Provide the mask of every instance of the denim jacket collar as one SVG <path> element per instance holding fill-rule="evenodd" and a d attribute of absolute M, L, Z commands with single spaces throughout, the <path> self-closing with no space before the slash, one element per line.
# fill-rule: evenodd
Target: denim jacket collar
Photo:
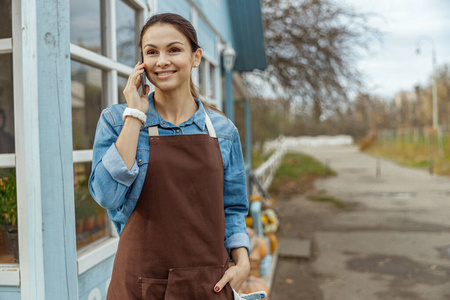
<path fill-rule="evenodd" d="M 174 127 L 176 126 L 164 120 L 156 111 L 154 105 L 154 91 L 148 95 L 149 107 L 147 114 L 147 120 L 145 124 L 144 123 L 144 128 L 157 125 L 161 127 L 166 128 Z M 198 110 L 186 121 L 182 123 L 179 127 L 189 125 L 193 123 L 196 124 L 203 132 L 205 129 L 205 109 L 202 103 L 198 98 L 194 98 L 198 106 Z"/>

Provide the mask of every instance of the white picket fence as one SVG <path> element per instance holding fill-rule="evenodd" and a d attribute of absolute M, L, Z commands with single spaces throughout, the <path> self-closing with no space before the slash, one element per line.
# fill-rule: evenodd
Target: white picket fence
<path fill-rule="evenodd" d="M 352 137 L 347 135 L 338 135 L 336 136 L 323 136 L 311 137 L 307 136 L 295 137 L 287 137 L 281 136 L 274 140 L 265 143 L 263 149 L 264 152 L 275 150 L 275 151 L 266 161 L 253 171 L 253 173 L 256 178 L 261 184 L 266 191 L 270 185 L 281 162 L 284 155 L 289 152 L 301 152 L 302 149 L 308 147 L 331 146 L 352 145 L 354 141 Z M 252 194 L 258 194 L 256 186 L 253 186 Z"/>
<path fill-rule="evenodd" d="M 281 144 L 285 147 L 288 152 L 294 151 L 301 151 L 302 148 L 309 147 L 330 146 L 347 145 L 351 145 L 355 142 L 352 137 L 347 135 L 339 135 L 335 136 L 319 136 L 313 137 L 309 136 L 291 137 L 286 137 L 280 136 L 275 140 L 264 143 L 263 151 L 269 151 L 276 150 Z"/>
<path fill-rule="evenodd" d="M 256 178 L 261 184 L 264 189 L 267 190 L 271 183 L 274 177 L 277 170 L 281 163 L 281 161 L 286 152 L 286 151 L 282 144 L 266 161 L 253 171 L 253 174 Z M 252 192 L 254 194 L 258 194 L 257 189 L 254 184 Z"/>

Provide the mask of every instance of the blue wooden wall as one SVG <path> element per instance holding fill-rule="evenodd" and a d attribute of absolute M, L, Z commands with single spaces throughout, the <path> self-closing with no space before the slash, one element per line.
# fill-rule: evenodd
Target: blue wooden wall
<path fill-rule="evenodd" d="M 21 300 L 20 295 L 20 287 L 1 286 L 0 289 L 0 300 Z"/>
<path fill-rule="evenodd" d="M 95 266 L 91 269 L 80 275 L 78 279 L 79 293 L 79 300 L 101 300 L 106 299 L 107 288 L 108 288 L 112 272 L 112 268 L 114 260 L 114 256 L 110 257 L 101 263 Z"/>
<path fill-rule="evenodd" d="M 197 0 L 193 2 L 195 2 L 205 17 L 209 22 L 225 41 L 231 43 L 234 48 L 234 41 L 233 37 L 231 20 L 229 4 L 229 0 Z"/>
<path fill-rule="evenodd" d="M 171 1 L 163 0 L 159 0 L 157 6 L 157 12 L 160 13 L 164 13 L 168 12 L 172 13 L 176 13 L 182 16 L 188 20 L 191 21 L 191 7 L 189 3 L 185 0 L 175 0 Z"/>

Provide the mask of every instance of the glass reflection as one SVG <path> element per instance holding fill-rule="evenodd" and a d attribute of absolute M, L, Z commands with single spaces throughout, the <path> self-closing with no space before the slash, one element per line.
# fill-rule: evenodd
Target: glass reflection
<path fill-rule="evenodd" d="M 141 59 L 136 56 L 137 50 L 137 44 L 138 42 L 136 32 L 136 10 L 130 7 L 122 1 L 116 0 L 116 22 L 117 30 L 116 28 L 117 40 L 117 60 L 122 63 L 130 66 L 134 66 L 137 61 Z"/>
<path fill-rule="evenodd" d="M 18 263 L 19 259 L 18 236 L 17 213 L 16 182 L 15 169 L 0 169 L 0 197 L 1 201 L 0 210 L 0 264 Z"/>
<path fill-rule="evenodd" d="M 210 72 L 209 77 L 210 75 L 210 80 L 209 92 L 208 96 L 212 98 L 215 98 L 215 78 L 216 68 L 214 65 L 210 64 Z"/>
<path fill-rule="evenodd" d="M 13 92 L 13 82 L 12 59 L 12 54 L 0 55 L 0 66 L 2 66 L 2 72 L 0 72 L 0 154 L 5 153 L 15 153 L 14 130 L 14 110 L 13 101 L 14 97 Z"/>
<path fill-rule="evenodd" d="M 71 43 L 87 49 L 99 54 L 102 54 L 101 33 L 101 8 L 99 0 L 70 0 L 70 33 Z"/>
<path fill-rule="evenodd" d="M 76 242 L 78 250 L 93 242 L 108 236 L 109 229 L 108 227 L 110 223 L 107 220 L 106 210 L 99 206 L 91 196 L 88 187 L 88 181 L 91 170 L 91 163 L 75 163 L 74 167 L 75 215 L 76 221 Z"/>
<path fill-rule="evenodd" d="M 124 94 L 123 96 L 123 91 L 127 83 L 127 78 L 120 76 L 118 76 L 118 90 L 119 104 L 126 104 L 126 100 Z"/>
<path fill-rule="evenodd" d="M 201 95 L 205 95 L 206 87 L 205 72 L 205 60 L 201 60 L 198 70 L 199 76 L 199 91 Z"/>
<path fill-rule="evenodd" d="M 1 9 L 0 10 L 0 39 L 5 38 L 11 38 L 12 36 L 12 21 L 11 14 L 12 16 L 11 9 L 11 0 L 1 0 L 0 5 Z"/>
<path fill-rule="evenodd" d="M 92 67 L 73 61 L 71 62 L 71 74 L 72 80 L 71 84 L 72 98 L 72 118 L 73 140 L 73 150 L 92 149 L 94 140 L 97 123 L 102 110 L 103 97 L 102 88 L 102 80 L 103 72 L 99 69 Z"/>

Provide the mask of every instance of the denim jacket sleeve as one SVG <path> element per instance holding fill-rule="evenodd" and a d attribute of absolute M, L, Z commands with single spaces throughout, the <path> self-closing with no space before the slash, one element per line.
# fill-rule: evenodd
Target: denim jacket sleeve
<path fill-rule="evenodd" d="M 96 202 L 103 207 L 109 210 L 113 210 L 118 208 L 124 203 L 127 192 L 139 173 L 139 170 L 136 161 L 130 171 L 126 166 L 115 145 L 115 143 L 122 127 L 117 125 L 111 112 L 108 108 L 103 110 L 97 126 L 93 148 L 92 171 L 89 180 L 89 189 L 91 194 Z"/>
<path fill-rule="evenodd" d="M 241 145 L 238 131 L 235 129 L 232 136 L 231 146 L 227 164 L 224 167 L 224 203 L 226 230 L 225 231 L 225 247 L 230 254 L 232 249 L 240 247 L 246 247 L 249 254 L 251 250 L 248 236 L 246 230 L 245 217 L 248 213 L 249 206 L 247 196 L 245 169 Z"/>

